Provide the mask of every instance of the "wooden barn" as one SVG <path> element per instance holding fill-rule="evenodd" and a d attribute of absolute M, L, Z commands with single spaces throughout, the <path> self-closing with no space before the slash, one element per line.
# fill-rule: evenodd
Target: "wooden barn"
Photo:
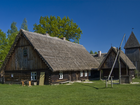
<path fill-rule="evenodd" d="M 136 68 L 132 62 L 130 60 L 123 52 L 123 51 L 120 52 L 120 56 L 121 72 L 121 80 L 122 78 L 121 82 L 124 83 L 130 83 L 132 80 L 133 75 L 134 77 L 134 71 Z M 98 69 L 100 70 L 100 78 L 101 78 L 105 78 L 104 77 L 109 75 L 110 72 L 116 56 L 117 52 L 117 48 L 113 47 L 111 47 L 104 59 L 102 61 Z M 119 66 L 118 59 L 114 67 L 112 74 L 112 76 L 115 76 L 112 78 L 116 79 L 119 79 Z M 101 73 L 102 73 L 102 77 L 101 77 Z"/>
<path fill-rule="evenodd" d="M 136 37 L 132 31 L 124 47 L 125 51 L 125 53 L 128 57 L 133 63 L 136 67 L 137 71 L 138 69 L 140 73 L 140 45 Z"/>
<path fill-rule="evenodd" d="M 56 37 L 52 37 L 48 35 L 49 34 L 43 35 L 38 33 L 25 31 L 26 30 L 21 29 L 15 40 L 15 41 L 10 50 L 1 68 L 1 73 L 4 79 L 5 84 L 6 83 L 21 83 L 21 81 L 28 81 L 37 82 L 37 84 L 53 84 L 68 81 L 73 81 L 85 79 L 88 79 L 91 74 L 90 70 L 94 69 L 98 69 L 99 64 L 89 53 L 82 45 L 70 42 L 66 40 L 65 39 L 65 38 L 61 39 Z"/>

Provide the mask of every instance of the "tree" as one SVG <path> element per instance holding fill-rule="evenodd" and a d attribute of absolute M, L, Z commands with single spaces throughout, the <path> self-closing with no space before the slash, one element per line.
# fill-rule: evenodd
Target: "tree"
<path fill-rule="evenodd" d="M 35 24 L 34 23 L 34 27 L 33 30 L 38 33 L 44 34 L 48 33 L 50 36 L 55 37 L 61 38 L 66 37 L 67 40 L 70 41 L 77 43 L 79 43 L 79 40 L 81 36 L 82 32 L 82 31 L 78 26 L 76 23 L 74 23 L 72 19 L 70 21 L 69 17 L 65 18 L 67 17 L 63 17 L 62 20 L 58 15 L 57 18 L 54 16 L 50 16 L 50 19 L 48 16 L 44 17 L 41 16 L 40 19 L 39 25 Z"/>
<path fill-rule="evenodd" d="M 2 64 L 2 60 L 3 62 L 8 52 L 7 49 L 7 44 L 8 46 L 6 35 L 4 32 L 2 32 L 1 28 L 0 31 L 0 68 Z"/>
<path fill-rule="evenodd" d="M 94 52 L 94 54 L 97 54 L 97 52 Z"/>
<path fill-rule="evenodd" d="M 27 30 L 28 32 L 28 27 L 26 18 L 25 17 L 21 26 L 21 29 Z"/>
<path fill-rule="evenodd" d="M 90 54 L 94 54 L 92 50 L 91 49 Z"/>
<path fill-rule="evenodd" d="M 13 22 L 11 25 L 11 29 L 8 29 L 7 34 L 8 32 L 8 39 L 7 37 L 8 43 L 7 41 L 8 45 L 7 47 L 8 51 L 9 51 L 18 33 L 18 30 L 16 26 L 16 22 Z"/>

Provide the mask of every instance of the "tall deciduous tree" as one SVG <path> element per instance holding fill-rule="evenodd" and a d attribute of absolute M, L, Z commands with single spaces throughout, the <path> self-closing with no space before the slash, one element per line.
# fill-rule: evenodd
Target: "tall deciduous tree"
<path fill-rule="evenodd" d="M 78 26 L 76 23 L 74 23 L 72 19 L 69 19 L 69 17 L 64 17 L 61 19 L 58 15 L 57 18 L 54 16 L 47 17 L 49 16 L 43 17 L 41 15 L 40 20 L 40 21 L 38 25 L 36 24 L 34 24 L 34 28 L 33 28 L 35 32 L 43 34 L 49 33 L 50 36 L 61 38 L 66 37 L 67 40 L 74 42 L 79 43 L 79 40 L 81 36 L 82 32 L 82 31 Z"/>
<path fill-rule="evenodd" d="M 21 29 L 27 30 L 28 32 L 28 27 L 26 18 L 25 17 L 21 26 Z"/>
<path fill-rule="evenodd" d="M 2 60 L 3 62 L 8 52 L 7 45 L 8 45 L 6 35 L 4 32 L 2 32 L 1 28 L 0 31 L 0 67 L 2 64 Z"/>

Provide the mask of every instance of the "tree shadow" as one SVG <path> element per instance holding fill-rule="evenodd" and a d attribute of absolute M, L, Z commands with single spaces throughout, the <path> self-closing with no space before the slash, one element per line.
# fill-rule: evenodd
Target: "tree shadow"
<path fill-rule="evenodd" d="M 97 90 L 101 89 L 105 89 L 106 87 L 99 88 L 97 87 L 86 84 L 82 84 L 80 85 L 87 86 L 93 88 Z"/>

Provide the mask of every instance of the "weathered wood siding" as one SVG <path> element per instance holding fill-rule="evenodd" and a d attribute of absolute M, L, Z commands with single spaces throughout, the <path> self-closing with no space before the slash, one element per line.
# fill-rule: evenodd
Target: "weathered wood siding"
<path fill-rule="evenodd" d="M 80 71 L 66 71 L 64 72 L 63 73 L 63 79 L 59 79 L 59 72 L 52 72 L 51 77 L 51 83 L 53 84 L 62 82 L 67 81 L 75 81 L 84 79 L 88 79 L 88 72 L 87 70 L 87 75 L 85 78 L 85 71 L 83 71 L 83 77 L 80 77 Z"/>
<path fill-rule="evenodd" d="M 100 68 L 104 69 L 111 68 L 115 60 L 116 54 L 114 51 L 111 51 L 109 55 L 105 61 L 102 67 Z M 125 64 L 120 60 L 121 64 L 121 68 L 126 68 Z M 118 60 L 117 61 L 114 67 L 114 68 L 118 68 L 119 67 Z"/>
<path fill-rule="evenodd" d="M 48 68 L 43 61 L 39 56 L 37 53 L 29 43 L 23 36 L 21 36 L 19 41 L 16 47 L 14 52 L 11 56 L 6 66 L 5 71 L 22 70 L 33 70 L 44 69 Z M 25 47 L 27 50 L 27 56 L 24 56 L 23 53 L 24 53 L 23 50 Z"/>
<path fill-rule="evenodd" d="M 134 48 L 130 49 L 125 49 L 125 53 L 128 57 L 133 63 L 135 65 L 138 71 L 139 70 L 140 72 L 140 48 Z"/>
<path fill-rule="evenodd" d="M 45 72 L 44 84 L 49 85 L 47 84 L 51 84 L 50 78 L 51 76 L 51 71 L 47 70 L 40 70 L 36 71 L 26 70 L 27 71 L 23 70 L 25 71 L 5 71 L 5 83 L 9 83 L 13 84 L 18 83 L 18 84 L 22 82 L 21 81 L 25 80 L 23 81 L 31 81 L 31 72 L 36 72 L 37 74 L 37 79 L 36 80 L 32 80 L 32 82 L 37 82 L 37 84 L 39 84 L 40 74 L 41 72 Z M 13 77 L 11 77 L 11 74 L 13 74 Z"/>

